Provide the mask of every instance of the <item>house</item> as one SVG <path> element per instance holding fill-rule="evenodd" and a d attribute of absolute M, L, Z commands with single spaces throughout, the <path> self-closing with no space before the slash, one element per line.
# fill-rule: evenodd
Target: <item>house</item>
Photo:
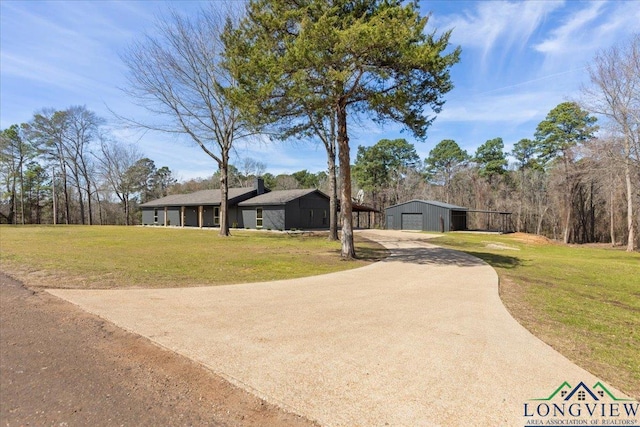
<path fill-rule="evenodd" d="M 316 189 L 271 191 L 265 188 L 263 179 L 257 178 L 252 188 L 230 188 L 228 194 L 228 217 L 230 226 L 240 228 L 283 230 L 288 229 L 314 229 L 329 228 L 329 197 Z M 202 227 L 218 227 L 220 223 L 220 190 L 205 190 L 187 194 L 173 195 L 141 204 L 143 225 Z"/>
<path fill-rule="evenodd" d="M 465 230 L 467 229 L 467 208 L 436 201 L 412 200 L 407 202 L 392 206 L 385 209 L 386 219 L 386 229 L 407 230 L 432 231 L 439 232 Z"/>
<path fill-rule="evenodd" d="M 200 227 L 216 227 L 220 225 L 220 206 L 221 198 L 220 189 L 215 190 L 204 190 L 186 194 L 171 195 L 145 203 L 141 205 L 143 225 L 179 226 Z M 237 208 L 238 203 L 257 195 L 257 188 L 230 188 L 228 192 L 228 210 L 229 224 L 236 222 L 239 216 Z"/>
<path fill-rule="evenodd" d="M 240 202 L 238 206 L 244 227 L 282 230 L 295 228 L 300 229 L 320 229 L 329 227 L 329 197 L 318 190 L 312 189 L 302 189 L 298 190 L 287 190 L 266 192 L 250 199 Z"/>

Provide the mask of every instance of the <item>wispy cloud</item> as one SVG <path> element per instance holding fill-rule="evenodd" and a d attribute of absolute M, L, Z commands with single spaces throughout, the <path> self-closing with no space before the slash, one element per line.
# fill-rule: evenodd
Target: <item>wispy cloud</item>
<path fill-rule="evenodd" d="M 492 52 L 499 46 L 505 52 L 515 48 L 520 49 L 524 47 L 534 32 L 541 24 L 549 13 L 564 5 L 564 1 L 539 1 L 517 2 L 488 1 L 475 3 L 476 7 L 472 10 L 466 10 L 461 14 L 457 14 L 441 17 L 436 17 L 436 24 L 439 28 L 446 29 L 453 28 L 452 37 L 452 42 L 467 48 L 480 49 L 483 62 L 486 62 Z"/>
<path fill-rule="evenodd" d="M 618 1 L 610 2 L 596 1 L 598 2 L 575 3 L 574 6 L 581 7 L 577 12 L 565 15 L 559 26 L 551 30 L 546 38 L 533 46 L 534 50 L 545 55 L 545 62 L 548 68 L 558 64 L 564 64 L 570 61 L 575 63 L 588 61 L 598 49 L 606 48 L 640 30 L 640 2 L 634 1 Z"/>
<path fill-rule="evenodd" d="M 556 55 L 563 54 L 569 51 L 573 51 L 580 48 L 579 42 L 584 42 L 586 38 L 585 27 L 592 26 L 595 20 L 600 16 L 605 4 L 604 2 L 590 2 L 587 7 L 570 16 L 562 25 L 551 32 L 551 35 L 542 42 L 533 47 L 536 51 L 549 55 Z"/>

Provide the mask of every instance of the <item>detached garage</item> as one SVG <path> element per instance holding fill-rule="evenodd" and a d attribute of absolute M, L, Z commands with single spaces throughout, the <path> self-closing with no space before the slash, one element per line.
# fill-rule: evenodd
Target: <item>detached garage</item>
<path fill-rule="evenodd" d="M 385 209 L 386 219 L 386 229 L 405 230 L 430 231 L 438 232 L 467 230 L 467 208 L 436 201 L 413 200 L 408 202 L 389 207 Z"/>

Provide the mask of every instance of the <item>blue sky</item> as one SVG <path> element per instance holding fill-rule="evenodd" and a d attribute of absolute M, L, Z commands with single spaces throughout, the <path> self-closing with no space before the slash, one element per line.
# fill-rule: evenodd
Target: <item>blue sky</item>
<path fill-rule="evenodd" d="M 536 126 L 561 101 L 578 99 L 581 84 L 587 83 L 586 65 L 599 49 L 604 49 L 640 31 L 640 1 L 529 1 L 523 2 L 461 1 L 421 1 L 422 12 L 431 14 L 428 30 L 453 30 L 451 43 L 462 48 L 461 62 L 452 68 L 453 90 L 446 95 L 446 104 L 429 131 L 426 142 L 419 142 L 394 123 L 380 127 L 367 122 L 351 125 L 350 132 L 353 160 L 358 145 L 374 145 L 379 139 L 403 137 L 413 143 L 422 158 L 442 139 L 453 139 L 471 154 L 488 139 L 502 136 L 507 151 L 521 138 L 532 137 Z M 172 7 L 191 14 L 204 4 L 194 1 L 57 1 L 53 2 L 1 0 L 0 8 L 0 128 L 28 121 L 36 111 L 46 107 L 61 109 L 74 105 L 85 105 L 106 119 L 113 127 L 113 133 L 123 142 L 137 143 L 142 153 L 153 160 L 158 167 L 167 166 L 181 179 L 210 176 L 216 170 L 216 164 L 188 140 L 176 140 L 161 134 L 133 134 L 118 127 L 109 109 L 126 116 L 138 118 L 147 115 L 121 92 L 126 71 L 118 55 L 134 40 L 152 30 L 155 17 Z M 241 144 L 237 146 L 236 159 L 250 157 L 262 161 L 271 173 L 288 173 L 303 169 L 315 172 L 326 169 L 324 148 L 308 143 Z"/>

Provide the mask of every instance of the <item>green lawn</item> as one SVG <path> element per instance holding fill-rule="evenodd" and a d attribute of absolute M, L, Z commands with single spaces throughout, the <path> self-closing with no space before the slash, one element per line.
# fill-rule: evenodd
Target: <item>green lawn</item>
<path fill-rule="evenodd" d="M 340 259 L 340 243 L 328 241 L 325 234 L 315 236 L 238 230 L 232 230 L 232 237 L 220 238 L 215 230 L 143 227 L 97 226 L 1 226 L 0 231 L 0 258 L 2 269 L 35 286 L 89 288 L 138 287 L 170 287 L 226 284 L 276 280 L 322 274 L 359 267 L 386 255 L 386 251 L 379 245 L 366 241 L 357 242 L 356 246 L 361 260 L 346 263 Z"/>
<path fill-rule="evenodd" d="M 515 318 L 536 335 L 587 370 L 640 399 L 640 253 L 628 253 L 617 249 L 556 244 L 522 234 L 496 235 L 465 233 L 449 233 L 435 240 L 434 243 L 466 252 L 481 258 L 496 268 L 501 280 L 500 290 L 503 301 Z"/>

